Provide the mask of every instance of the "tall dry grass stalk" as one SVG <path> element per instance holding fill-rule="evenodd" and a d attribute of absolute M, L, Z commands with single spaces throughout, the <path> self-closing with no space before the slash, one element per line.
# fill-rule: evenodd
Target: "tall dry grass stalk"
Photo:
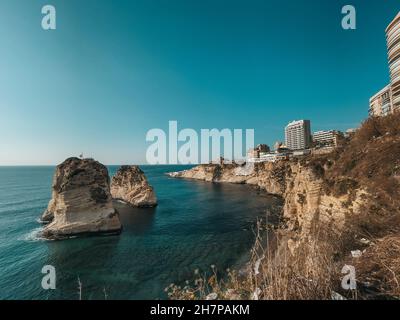
<path fill-rule="evenodd" d="M 335 282 L 340 281 L 336 264 L 333 260 L 335 248 L 331 241 L 326 241 L 325 233 L 318 231 L 313 236 L 299 244 L 290 250 L 286 236 L 278 234 L 265 247 L 260 231 L 258 231 L 251 261 L 252 266 L 250 275 L 252 284 L 253 298 L 272 300 L 291 300 L 330 299 Z M 262 229 L 259 224 L 258 230 Z"/>
<path fill-rule="evenodd" d="M 184 287 L 172 284 L 166 289 L 170 299 L 203 299 L 238 300 L 243 299 L 262 300 L 294 300 L 331 299 L 332 292 L 340 283 L 341 276 L 338 271 L 338 267 L 334 260 L 335 248 L 331 241 L 326 241 L 326 233 L 319 230 L 312 240 L 306 241 L 293 250 L 289 250 L 287 238 L 278 234 L 271 239 L 265 235 L 265 226 L 259 221 L 257 225 L 255 245 L 252 250 L 250 261 L 244 274 L 235 271 L 227 270 L 227 275 L 224 280 L 218 279 L 216 270 L 213 266 L 211 276 L 204 274 L 198 277 L 191 286 L 188 281 Z"/>

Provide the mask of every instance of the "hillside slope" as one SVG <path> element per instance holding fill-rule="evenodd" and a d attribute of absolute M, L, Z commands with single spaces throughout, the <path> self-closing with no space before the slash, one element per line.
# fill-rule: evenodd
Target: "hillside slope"
<path fill-rule="evenodd" d="M 369 118 L 351 139 L 344 141 L 333 153 L 322 156 L 314 156 L 285 162 L 257 164 L 249 175 L 238 174 L 238 165 L 202 165 L 187 171 L 170 174 L 174 177 L 197 179 L 212 182 L 246 183 L 257 186 L 266 192 L 280 196 L 285 200 L 282 215 L 284 223 L 276 230 L 276 243 L 265 248 L 259 237 L 255 245 L 247 276 L 238 277 L 236 273 L 229 272 L 229 281 L 222 283 L 215 281 L 199 290 L 198 285 L 180 290 L 172 285 L 171 298 L 195 298 L 210 292 L 218 292 L 219 299 L 329 299 L 337 292 L 348 298 L 368 299 L 400 297 L 400 114 L 396 114 L 381 118 Z M 340 284 L 344 275 L 340 272 L 345 265 L 354 266 L 358 290 L 344 290 Z M 260 231 L 265 227 L 260 224 Z"/>

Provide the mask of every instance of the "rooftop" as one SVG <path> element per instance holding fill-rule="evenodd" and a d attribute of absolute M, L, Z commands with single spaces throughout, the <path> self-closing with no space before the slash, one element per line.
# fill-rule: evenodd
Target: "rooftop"
<path fill-rule="evenodd" d="M 370 102 L 371 102 L 381 95 L 385 92 L 390 90 L 390 84 L 389 84 L 386 86 L 378 92 L 373 96 L 370 98 Z"/>
<path fill-rule="evenodd" d="M 287 126 L 297 125 L 299 124 L 303 124 L 307 121 L 310 121 L 308 120 L 295 120 L 291 122 L 289 122 Z"/>

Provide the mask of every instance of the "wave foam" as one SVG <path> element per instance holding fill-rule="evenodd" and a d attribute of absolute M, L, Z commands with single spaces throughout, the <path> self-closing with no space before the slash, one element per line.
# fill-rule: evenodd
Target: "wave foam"
<path fill-rule="evenodd" d="M 46 240 L 44 238 L 40 237 L 40 233 L 43 231 L 43 227 L 39 227 L 20 237 L 18 240 L 22 241 L 26 241 L 33 242 Z"/>

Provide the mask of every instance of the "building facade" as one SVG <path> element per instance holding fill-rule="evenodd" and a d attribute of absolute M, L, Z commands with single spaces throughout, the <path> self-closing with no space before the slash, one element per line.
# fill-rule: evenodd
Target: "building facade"
<path fill-rule="evenodd" d="M 309 148 L 311 144 L 311 125 L 309 120 L 300 120 L 291 122 L 286 126 L 285 131 L 285 143 L 287 147 L 291 150 L 300 150 Z"/>
<path fill-rule="evenodd" d="M 260 144 L 256 146 L 256 147 L 249 150 L 248 149 L 247 155 L 247 159 L 258 159 L 263 154 L 269 153 L 270 152 L 270 148 L 268 145 L 264 144 Z"/>
<path fill-rule="evenodd" d="M 388 50 L 388 56 L 390 73 L 391 85 L 391 97 L 393 109 L 394 111 L 400 108 L 400 11 L 393 21 L 389 25 L 386 30 L 386 35 Z"/>
<path fill-rule="evenodd" d="M 339 131 L 334 130 L 331 130 L 327 131 L 321 131 L 315 132 L 313 136 L 313 140 L 316 146 L 319 147 L 337 147 L 339 139 L 345 135 Z"/>
<path fill-rule="evenodd" d="M 386 30 L 386 38 L 388 54 L 388 59 L 390 75 L 390 84 L 374 95 L 370 100 L 369 115 L 372 116 L 383 116 L 394 112 L 400 109 L 400 11 L 393 21 L 388 26 Z"/>
<path fill-rule="evenodd" d="M 372 97 L 371 96 L 370 102 L 369 116 L 383 116 L 391 113 L 392 111 L 391 91 L 391 87 L 392 86 L 388 85 L 380 91 Z"/>

